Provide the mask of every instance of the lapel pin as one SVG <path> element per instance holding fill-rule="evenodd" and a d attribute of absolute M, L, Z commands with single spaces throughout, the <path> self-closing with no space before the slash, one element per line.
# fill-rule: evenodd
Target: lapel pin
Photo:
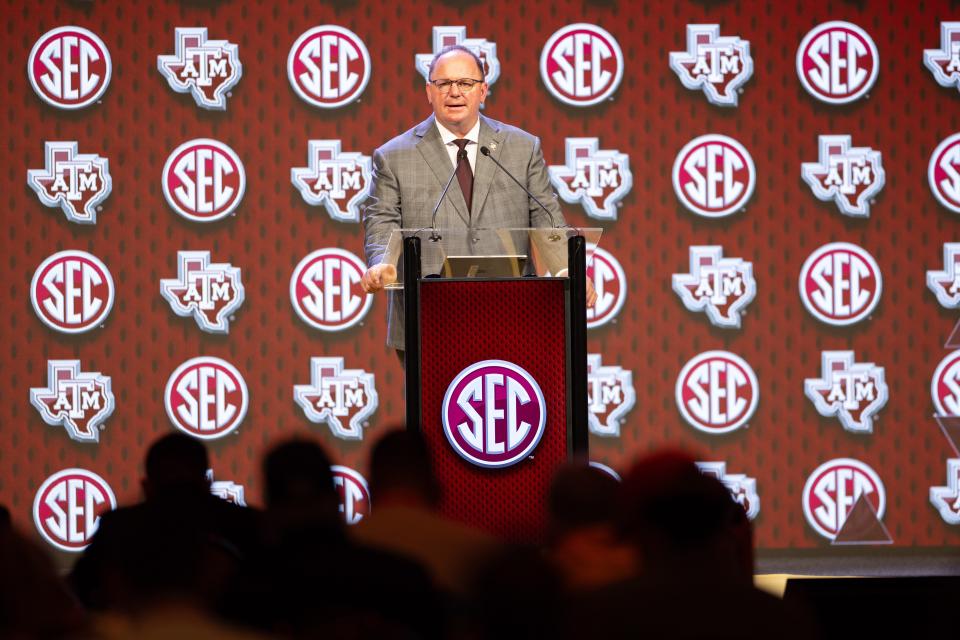
<path fill-rule="evenodd" d="M 497 148 L 498 144 L 495 142 L 491 142 L 489 146 L 489 148 L 491 151 L 495 151 Z"/>

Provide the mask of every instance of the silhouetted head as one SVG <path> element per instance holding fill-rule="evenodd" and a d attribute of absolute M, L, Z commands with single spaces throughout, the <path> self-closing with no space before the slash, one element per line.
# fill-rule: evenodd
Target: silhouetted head
<path fill-rule="evenodd" d="M 577 463 L 564 466 L 556 474 L 551 485 L 549 497 L 549 512 L 550 528 L 553 535 L 558 536 L 576 529 L 602 524 L 613 524 L 619 504 L 618 499 L 621 484 L 609 474 L 583 463 Z"/>
<path fill-rule="evenodd" d="M 265 481 L 265 498 L 268 507 L 321 502 L 332 506 L 335 513 L 336 498 L 330 460 L 323 448 L 318 443 L 304 439 L 292 439 L 277 445 L 266 456 L 263 463 L 263 469 Z"/>
<path fill-rule="evenodd" d="M 439 498 L 439 490 L 432 468 L 425 441 L 420 433 L 402 428 L 387 433 L 372 448 L 370 463 L 371 492 L 380 504 L 394 500 L 414 501 L 434 506 Z"/>
<path fill-rule="evenodd" d="M 5 505 L 0 504 L 0 529 L 5 529 L 11 527 L 11 515 L 8 509 Z"/>
<path fill-rule="evenodd" d="M 725 486 L 714 478 L 703 474 L 689 455 L 676 451 L 665 451 L 642 458 L 636 462 L 625 478 L 619 517 L 621 534 L 639 548 L 645 568 L 651 572 L 680 570 L 693 564 L 702 570 L 749 578 L 750 570 L 745 558 L 750 557 L 749 538 L 742 535 L 744 518 L 743 508 L 734 501 Z"/>
<path fill-rule="evenodd" d="M 143 487 L 148 499 L 161 497 L 168 494 L 199 493 L 209 492 L 209 481 L 206 474 L 209 467 L 207 451 L 203 443 L 185 434 L 179 433 L 171 433 L 155 441 L 148 450 L 145 462 L 146 476 L 143 481 Z"/>

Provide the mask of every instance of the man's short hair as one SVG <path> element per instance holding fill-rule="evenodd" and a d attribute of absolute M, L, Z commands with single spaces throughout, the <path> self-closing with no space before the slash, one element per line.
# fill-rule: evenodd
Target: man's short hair
<path fill-rule="evenodd" d="M 444 48 L 433 56 L 429 67 L 428 76 L 428 83 L 432 76 L 440 57 L 453 52 L 463 52 L 470 56 L 475 62 L 479 71 L 480 79 L 485 79 L 485 73 L 483 63 L 479 56 L 470 49 L 461 45 L 451 45 Z"/>

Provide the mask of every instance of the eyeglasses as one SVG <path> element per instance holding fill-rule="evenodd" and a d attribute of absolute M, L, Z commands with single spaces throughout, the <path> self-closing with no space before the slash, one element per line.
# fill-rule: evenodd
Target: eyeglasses
<path fill-rule="evenodd" d="M 449 93 L 453 85 L 456 84 L 461 93 L 465 94 L 470 92 L 477 85 L 485 81 L 466 78 L 467 79 L 449 80 L 429 80 L 428 82 L 434 86 L 440 93 L 444 94 Z"/>

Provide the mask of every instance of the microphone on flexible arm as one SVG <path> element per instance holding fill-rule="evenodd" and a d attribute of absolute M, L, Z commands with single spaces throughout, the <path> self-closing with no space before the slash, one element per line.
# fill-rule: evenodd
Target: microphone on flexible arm
<path fill-rule="evenodd" d="M 456 175 L 461 162 L 465 159 L 465 153 L 458 154 L 457 162 L 432 212 L 431 225 L 431 231 L 430 241 L 437 242 L 443 238 L 437 233 L 435 224 L 438 211 Z"/>
<path fill-rule="evenodd" d="M 481 154 L 487 157 L 492 161 L 515 183 L 532 199 L 536 202 L 543 211 L 546 212 L 555 229 L 563 228 L 556 223 L 553 215 L 535 195 L 528 189 L 493 156 L 489 148 L 481 145 L 480 150 Z"/>

